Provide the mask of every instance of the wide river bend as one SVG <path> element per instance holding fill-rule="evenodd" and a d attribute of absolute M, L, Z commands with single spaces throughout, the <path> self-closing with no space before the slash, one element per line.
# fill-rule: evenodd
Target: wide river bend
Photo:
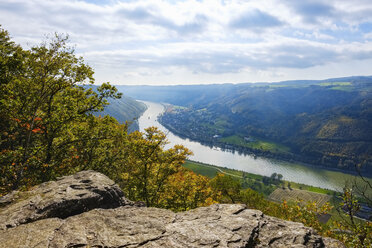
<path fill-rule="evenodd" d="M 247 155 L 241 155 L 236 152 L 223 151 L 218 148 L 212 148 L 190 140 L 181 138 L 175 135 L 163 126 L 157 121 L 157 117 L 164 112 L 164 107 L 162 104 L 150 102 L 143 102 L 147 105 L 147 109 L 142 116 L 138 119 L 140 131 L 144 131 L 144 129 L 151 126 L 155 126 L 167 134 L 167 137 L 170 142 L 167 148 L 176 144 L 181 144 L 193 151 L 194 154 L 189 159 L 209 164 L 245 171 L 251 173 L 268 176 L 275 172 L 283 175 L 283 179 L 294 182 L 301 183 L 318 187 L 341 191 L 346 181 L 354 180 L 355 176 L 336 171 L 327 170 L 322 168 L 306 166 L 299 163 L 293 163 L 258 157 L 256 160 L 253 156 Z M 368 180 L 372 183 L 372 179 Z"/>

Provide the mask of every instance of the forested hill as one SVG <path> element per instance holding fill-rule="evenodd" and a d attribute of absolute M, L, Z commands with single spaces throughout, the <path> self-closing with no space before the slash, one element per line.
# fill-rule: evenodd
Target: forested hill
<path fill-rule="evenodd" d="M 120 123 L 124 123 L 127 121 L 131 123 L 129 127 L 129 132 L 139 129 L 137 120 L 143 113 L 147 109 L 145 104 L 134 99 L 130 97 L 125 94 L 123 94 L 120 99 L 116 99 L 112 98 L 107 99 L 109 105 L 105 107 L 104 111 L 95 113 L 95 115 L 109 115 L 117 119 Z M 89 87 L 95 90 L 97 86 L 91 85 Z"/>
<path fill-rule="evenodd" d="M 345 170 L 355 170 L 355 165 L 363 165 L 362 170 L 372 173 L 372 77 L 349 77 L 314 81 L 289 81 L 277 83 L 235 84 L 186 86 L 168 86 L 156 87 L 152 86 L 124 87 L 120 88 L 130 95 L 138 99 L 166 102 L 188 108 L 174 108 L 162 117 L 162 123 L 180 135 L 211 144 L 233 148 L 238 151 L 272 157 L 298 160 L 313 164 L 339 168 Z"/>
<path fill-rule="evenodd" d="M 150 86 L 144 85 L 140 86 L 136 86 L 116 85 L 119 91 L 124 92 L 129 96 L 139 100 L 143 100 L 157 102 L 164 102 L 182 106 L 187 106 L 203 104 L 208 104 L 214 99 L 222 96 L 227 95 L 233 94 L 236 90 L 236 85 L 230 84 L 222 84 L 218 85 L 188 85 L 166 86 Z"/>
<path fill-rule="evenodd" d="M 129 127 L 129 131 L 139 130 L 137 120 L 142 114 L 146 109 L 146 105 L 145 104 L 125 95 L 124 95 L 119 99 L 109 99 L 108 102 L 110 103 L 105 109 L 103 112 L 104 115 L 108 115 L 112 116 L 117 119 L 120 123 L 124 123 L 126 121 L 131 122 L 131 125 Z"/>

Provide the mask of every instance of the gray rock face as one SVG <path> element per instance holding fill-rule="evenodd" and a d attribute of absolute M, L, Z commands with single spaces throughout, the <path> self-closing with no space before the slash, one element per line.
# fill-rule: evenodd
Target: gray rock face
<path fill-rule="evenodd" d="M 24 200 L 20 198 L 16 201 L 13 196 L 9 195 L 0 200 L 5 207 L 0 208 L 0 221 L 4 220 L 8 223 L 12 223 L 12 227 L 5 224 L 0 232 L 0 247 L 108 247 L 112 248 L 117 247 L 344 247 L 340 242 L 317 235 L 313 230 L 298 223 L 286 221 L 264 215 L 258 210 L 247 209 L 245 205 L 235 204 L 218 204 L 185 212 L 177 213 L 163 209 L 139 207 L 129 204 L 122 198 L 122 194 L 112 188 L 118 189 L 111 181 L 101 174 L 90 171 L 79 173 L 71 177 L 65 177 L 55 182 L 49 182 L 56 185 L 60 183 L 65 186 L 66 180 L 73 180 L 78 187 L 88 191 L 85 195 L 75 194 L 70 195 L 79 203 L 79 197 L 90 195 L 96 199 L 97 204 L 91 205 L 87 211 L 76 214 L 75 209 L 70 217 L 66 217 L 67 209 L 60 209 L 63 218 L 54 214 L 43 214 L 41 218 L 34 218 L 30 221 L 24 221 L 27 216 L 39 216 L 37 209 L 43 209 L 42 213 L 56 213 L 55 209 L 47 212 L 43 206 L 47 205 L 51 208 L 63 206 L 71 207 L 71 205 L 65 205 L 62 199 L 70 200 L 62 197 L 55 199 L 56 205 L 51 199 L 33 200 L 34 211 L 28 210 L 20 218 L 16 218 L 28 205 L 29 199 L 39 199 L 40 188 L 48 184 L 41 185 L 35 189 L 39 194 L 29 192 L 30 197 Z M 107 186 L 100 185 L 100 189 L 107 188 L 110 194 L 98 193 L 86 189 L 85 177 L 92 181 L 98 179 Z M 10 209 L 19 211 L 10 218 L 5 218 L 4 212 L 10 214 Z M 115 197 L 106 196 L 114 193 Z M 55 188 L 70 188 L 64 186 Z M 112 204 L 105 200 L 110 199 Z M 77 185 L 76 180 L 81 183 Z"/>
<path fill-rule="evenodd" d="M 51 181 L 37 186 L 31 190 L 26 192 L 21 192 L 15 191 L 1 198 L 0 199 L 0 230 L 12 227 L 42 219 L 57 217 L 62 219 L 74 215 L 82 213 L 95 208 L 112 208 L 126 205 L 131 203 L 125 197 L 120 188 L 111 180 L 102 174 L 92 171 L 83 171 L 71 176 L 65 176 L 56 181 Z"/>

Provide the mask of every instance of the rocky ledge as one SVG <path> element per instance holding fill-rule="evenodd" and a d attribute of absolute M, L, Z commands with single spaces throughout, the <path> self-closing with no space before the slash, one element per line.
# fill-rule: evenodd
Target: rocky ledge
<path fill-rule="evenodd" d="M 40 185 L 27 192 L 13 192 L 0 199 L 0 247 L 103 247 L 251 247 L 344 247 L 341 243 L 335 240 L 319 236 L 313 229 L 306 227 L 299 223 L 291 222 L 264 215 L 258 210 L 248 209 L 245 205 L 235 204 L 219 204 L 178 213 L 163 209 L 143 207 L 126 199 L 118 186 L 104 175 L 93 171 L 83 171 L 71 176 L 62 177 L 56 181 L 48 182 Z"/>

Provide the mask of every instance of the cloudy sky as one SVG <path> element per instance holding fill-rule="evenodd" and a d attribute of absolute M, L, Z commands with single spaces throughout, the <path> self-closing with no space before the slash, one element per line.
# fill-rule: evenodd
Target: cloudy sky
<path fill-rule="evenodd" d="M 372 0 L 366 0 L 264 0 L 244 1 L 190 0 L 144 0 L 140 1 L 120 0 L 0 0 L 0 23 L 4 29 L 8 30 L 13 39 L 26 48 L 42 41 L 46 35 L 56 32 L 69 34 L 72 45 L 76 46 L 76 53 L 84 57 L 86 62 L 95 69 L 96 82 L 109 81 L 114 84 L 158 84 L 232 83 L 288 80 L 295 79 L 319 79 L 355 75 L 372 75 Z"/>

